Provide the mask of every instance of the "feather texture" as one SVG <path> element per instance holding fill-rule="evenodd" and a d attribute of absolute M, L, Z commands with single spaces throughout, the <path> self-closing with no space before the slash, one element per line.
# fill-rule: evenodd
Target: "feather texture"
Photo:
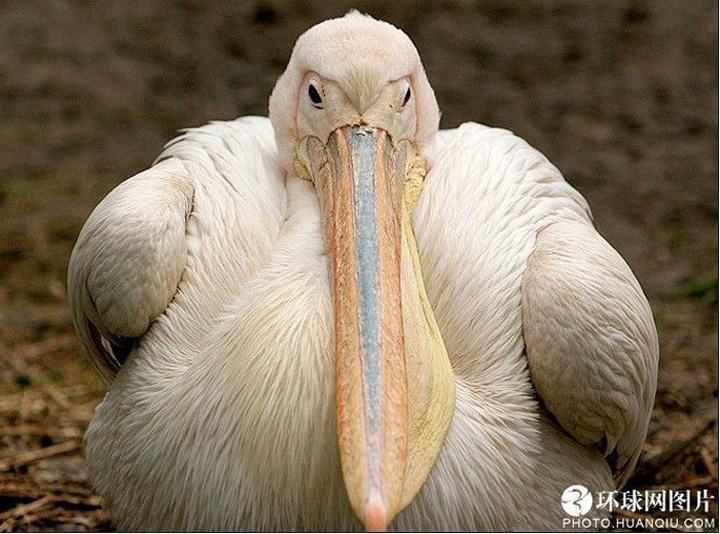
<path fill-rule="evenodd" d="M 192 210 L 194 192 L 186 170 L 180 161 L 170 160 L 130 178 L 110 193 L 91 214 L 79 237 L 70 260 L 68 282 L 75 325 L 85 348 L 94 357 L 93 362 L 108 382 L 119 369 L 122 362 L 116 353 L 123 339 L 142 337 L 151 322 L 164 312 L 174 295 L 186 263 L 186 222 Z"/>
<path fill-rule="evenodd" d="M 106 337 L 129 336 L 138 339 L 90 425 L 86 437 L 88 470 L 120 530 L 360 529 L 347 501 L 338 458 L 335 418 L 332 300 L 317 197 L 309 182 L 282 174 L 269 120 L 250 118 L 192 129 L 168 146 L 152 169 L 118 187 L 88 220 L 70 264 L 70 288 L 79 332 L 89 323 Z M 440 133 L 413 222 L 427 292 L 455 373 L 456 407 L 445 443 L 423 489 L 392 525 L 399 530 L 556 530 L 562 523 L 561 493 L 568 485 L 583 484 L 593 491 L 615 489 L 610 467 L 593 445 L 604 437 L 625 458 L 619 481 L 631 470 L 644 435 L 655 382 L 657 343 L 649 309 L 631 272 L 592 227 L 587 204 L 544 156 L 508 131 L 468 124 Z M 128 302 L 122 280 L 154 280 Z M 542 413 L 532 381 L 562 428 Z M 106 357 L 92 342 L 86 344 L 103 363 Z M 104 253 L 110 234 L 116 248 Z M 583 380 L 593 389 L 572 389 Z M 572 367 L 574 383 L 562 373 Z M 143 211 L 131 199 L 143 199 Z M 158 270 L 155 280 L 144 271 Z M 554 379 L 557 391 L 546 391 Z"/>
<path fill-rule="evenodd" d="M 524 280 L 522 305 L 525 343 L 533 382 L 545 404 L 564 428 L 580 442 L 599 446 L 605 455 L 617 451 L 616 479 L 619 487 L 623 486 L 635 466 L 645 439 L 654 399 L 658 356 L 658 340 L 649 305 L 632 272 L 622 259 L 591 226 L 564 222 L 549 225 L 539 232 Z"/>

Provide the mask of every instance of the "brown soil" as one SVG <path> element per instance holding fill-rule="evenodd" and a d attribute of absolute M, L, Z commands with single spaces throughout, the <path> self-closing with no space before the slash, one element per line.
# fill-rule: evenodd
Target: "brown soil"
<path fill-rule="evenodd" d="M 299 33 L 317 21 L 346 13 L 351 2 L 273 0 L 266 3 L 205 1 L 107 2 L 33 0 L 0 3 L 0 352 L 0 530 L 103 530 L 111 527 L 87 482 L 79 441 L 103 390 L 80 354 L 67 305 L 65 278 L 69 254 L 84 220 L 101 198 L 123 179 L 147 167 L 177 129 L 246 114 L 267 114 L 267 98 Z M 438 0 L 430 2 L 355 2 L 363 10 L 401 26 L 416 42 L 443 111 L 444 128 L 472 120 L 513 130 L 544 152 L 590 201 L 600 230 L 633 267 L 652 304 L 660 336 L 661 360 L 656 406 L 640 466 L 629 487 L 643 488 L 707 489 L 717 497 L 717 338 L 718 106 L 717 5 L 716 1 L 540 2 Z M 717 519 L 717 498 L 707 513 L 692 516 Z"/>

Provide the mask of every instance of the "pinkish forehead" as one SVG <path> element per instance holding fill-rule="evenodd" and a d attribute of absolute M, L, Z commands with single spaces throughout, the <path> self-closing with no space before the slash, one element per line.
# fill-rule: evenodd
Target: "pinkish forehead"
<path fill-rule="evenodd" d="M 338 81 L 345 77 L 350 70 L 361 70 L 379 72 L 387 81 L 410 75 L 420 64 L 420 59 L 416 49 L 409 37 L 403 32 L 390 24 L 352 11 L 342 18 L 325 21 L 309 29 L 297 41 L 291 59 L 291 63 L 295 62 L 302 73 L 311 70 L 324 77 Z"/>

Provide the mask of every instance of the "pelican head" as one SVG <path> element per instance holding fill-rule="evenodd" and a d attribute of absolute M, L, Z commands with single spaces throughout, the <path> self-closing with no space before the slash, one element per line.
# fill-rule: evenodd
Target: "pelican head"
<path fill-rule="evenodd" d="M 314 182 L 322 215 L 324 237 L 332 274 L 334 307 L 338 442 L 345 485 L 352 508 L 368 530 L 383 530 L 420 490 L 434 463 L 451 420 L 454 403 L 452 371 L 426 295 L 411 223 L 411 215 L 421 189 L 426 167 L 423 155 L 429 151 L 439 127 L 438 106 L 413 43 L 401 30 L 353 11 L 343 18 L 327 21 L 313 27 L 298 39 L 287 68 L 270 97 L 270 117 L 275 131 L 279 154 L 286 172 Z"/>

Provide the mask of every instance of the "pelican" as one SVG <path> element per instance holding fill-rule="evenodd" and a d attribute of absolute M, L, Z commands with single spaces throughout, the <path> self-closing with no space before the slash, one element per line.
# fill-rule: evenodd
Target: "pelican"
<path fill-rule="evenodd" d="M 247 117 L 188 130 L 166 146 L 151 168 L 121 183 L 96 207 L 81 231 L 69 264 L 69 294 L 79 339 L 110 386 L 85 435 L 86 463 L 92 481 L 120 530 L 557 530 L 568 516 L 560 503 L 564 489 L 580 484 L 593 493 L 620 489 L 633 471 L 645 439 L 656 387 L 658 341 L 650 307 L 630 268 L 594 228 L 588 204 L 543 155 L 509 131 L 471 123 L 439 132 L 439 108 L 411 38 L 390 24 L 353 12 L 314 26 L 299 38 L 269 100 L 269 118 Z M 584 517 L 601 517 L 608 512 L 593 506 Z"/>

